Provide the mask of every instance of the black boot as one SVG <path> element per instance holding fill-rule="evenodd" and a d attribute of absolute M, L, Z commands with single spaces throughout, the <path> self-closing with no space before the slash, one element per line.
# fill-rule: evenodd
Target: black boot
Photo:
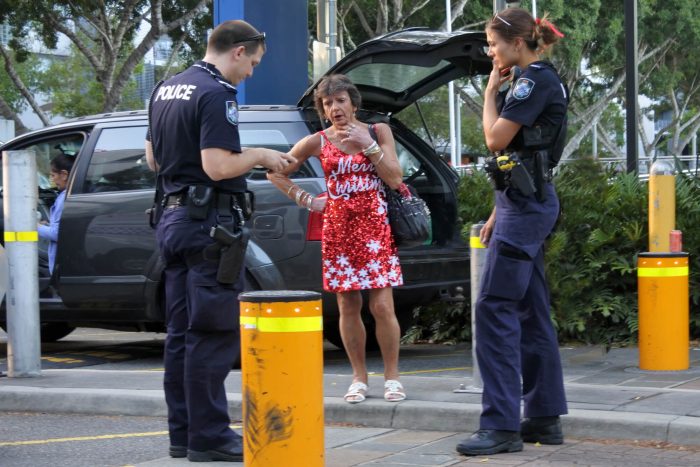
<path fill-rule="evenodd" d="M 523 443 L 519 433 L 514 431 L 492 430 L 478 430 L 469 438 L 459 443 L 456 448 L 459 453 L 470 456 L 479 455 L 489 455 L 504 452 L 515 452 L 523 450 Z"/>
<path fill-rule="evenodd" d="M 187 458 L 191 462 L 211 462 L 215 461 L 236 462 L 243 462 L 243 441 L 241 437 L 238 437 L 225 445 L 215 449 L 204 451 L 198 451 L 188 450 Z"/>
<path fill-rule="evenodd" d="M 549 417 L 537 417 L 525 418 L 521 423 L 521 433 L 523 441 L 533 443 L 538 442 L 542 444 L 553 445 L 558 445 L 562 444 L 564 439 L 560 420 L 559 416 L 551 416 Z"/>

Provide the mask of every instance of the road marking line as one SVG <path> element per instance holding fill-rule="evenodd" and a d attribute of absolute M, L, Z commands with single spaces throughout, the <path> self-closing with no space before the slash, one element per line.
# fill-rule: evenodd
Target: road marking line
<path fill-rule="evenodd" d="M 433 369 L 401 372 L 398 374 L 402 375 L 406 375 L 426 373 L 432 373 L 448 371 L 468 370 L 472 368 L 470 367 L 455 367 L 451 368 Z"/>
<path fill-rule="evenodd" d="M 58 438 L 53 438 L 41 440 L 12 441 L 8 442 L 0 442 L 0 446 L 13 446 L 32 445 L 56 443 L 79 441 L 88 441 L 110 439 L 132 438 L 154 436 L 163 436 L 168 435 L 168 431 L 156 431 L 154 432 L 130 433 L 78 437 Z M 243 427 L 240 425 L 229 425 L 233 429 L 239 429 Z"/>

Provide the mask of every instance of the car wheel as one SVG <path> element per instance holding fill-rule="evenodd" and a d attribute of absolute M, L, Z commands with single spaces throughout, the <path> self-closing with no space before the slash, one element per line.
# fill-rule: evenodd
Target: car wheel
<path fill-rule="evenodd" d="M 69 334 L 76 328 L 65 323 L 41 323 L 40 334 L 41 332 L 41 342 L 47 343 L 54 342 L 61 339 Z"/>
<path fill-rule="evenodd" d="M 76 328 L 65 323 L 41 323 L 40 328 L 41 342 L 47 343 L 54 342 L 70 334 Z M 6 323 L 1 323 L 0 327 L 7 333 L 7 327 Z"/>

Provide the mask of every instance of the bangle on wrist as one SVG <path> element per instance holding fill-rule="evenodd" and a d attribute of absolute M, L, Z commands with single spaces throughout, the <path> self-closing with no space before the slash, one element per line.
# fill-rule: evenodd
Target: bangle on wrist
<path fill-rule="evenodd" d="M 369 152 L 377 146 L 377 142 L 373 140 L 372 143 L 362 150 L 364 152 Z"/>
<path fill-rule="evenodd" d="M 380 165 L 384 157 L 384 153 L 382 151 L 381 154 L 377 161 L 372 164 L 376 167 Z"/>
<path fill-rule="evenodd" d="M 292 183 L 288 189 L 287 192 L 287 196 L 291 195 L 290 194 L 290 193 L 295 186 L 296 185 Z"/>

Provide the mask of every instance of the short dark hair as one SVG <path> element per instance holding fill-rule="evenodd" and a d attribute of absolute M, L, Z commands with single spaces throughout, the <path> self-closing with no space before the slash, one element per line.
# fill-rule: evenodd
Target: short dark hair
<path fill-rule="evenodd" d="M 361 95 L 358 89 L 347 76 L 340 74 L 333 74 L 323 78 L 319 83 L 314 93 L 314 101 L 316 109 L 322 120 L 325 118 L 323 106 L 323 99 L 343 91 L 347 91 L 350 98 L 351 103 L 355 108 L 360 109 L 361 105 Z"/>
<path fill-rule="evenodd" d="M 242 20 L 229 20 L 223 22 L 216 27 L 209 37 L 207 45 L 207 50 L 212 50 L 219 54 L 227 52 L 237 46 L 244 46 L 247 55 L 251 55 L 257 52 L 261 45 L 265 51 L 265 35 L 248 23 Z"/>
<path fill-rule="evenodd" d="M 75 160 L 75 157 L 67 155 L 64 153 L 60 153 L 52 158 L 50 162 L 50 167 L 54 172 L 58 173 L 64 170 L 70 174 Z"/>

